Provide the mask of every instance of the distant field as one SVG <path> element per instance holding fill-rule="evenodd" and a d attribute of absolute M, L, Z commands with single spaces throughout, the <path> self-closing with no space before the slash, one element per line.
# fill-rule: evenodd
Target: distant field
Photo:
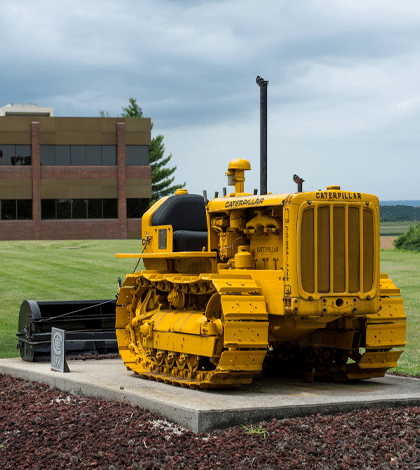
<path fill-rule="evenodd" d="M 19 357 L 19 352 L 16 348 L 16 337 L 19 309 L 23 300 L 73 300 L 114 298 L 117 288 L 117 280 L 119 276 L 123 279 L 127 273 L 132 273 L 138 260 L 132 259 L 115 259 L 115 253 L 124 252 L 137 252 L 141 250 L 141 242 L 137 240 L 78 240 L 74 241 L 0 241 L 0 358 Z M 420 272 L 419 268 L 420 254 L 403 252 L 392 250 L 381 250 L 381 272 L 386 272 L 401 290 L 408 319 L 407 340 L 408 344 L 399 362 L 397 372 L 408 373 L 420 376 Z"/>
<path fill-rule="evenodd" d="M 420 222 L 416 220 L 417 221 L 407 221 L 385 222 L 380 222 L 380 236 L 396 236 L 400 235 L 404 233 L 412 226 L 419 224 Z"/>

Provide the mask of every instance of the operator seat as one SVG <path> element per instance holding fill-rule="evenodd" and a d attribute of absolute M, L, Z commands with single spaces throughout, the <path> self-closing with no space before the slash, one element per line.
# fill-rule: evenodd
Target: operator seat
<path fill-rule="evenodd" d="M 171 196 L 166 200 L 161 205 L 152 216 L 151 223 L 153 226 L 166 225 L 171 225 L 173 232 L 173 252 L 194 251 L 202 251 L 203 247 L 207 248 L 208 241 L 206 212 L 203 196 L 192 194 L 179 194 Z"/>

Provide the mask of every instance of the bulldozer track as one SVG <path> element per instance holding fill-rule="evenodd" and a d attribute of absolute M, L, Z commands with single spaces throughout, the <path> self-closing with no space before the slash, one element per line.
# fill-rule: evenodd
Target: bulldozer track
<path fill-rule="evenodd" d="M 127 367 L 141 377 L 183 387 L 195 388 L 230 387 L 250 383 L 253 377 L 261 371 L 268 345 L 268 316 L 261 290 L 248 275 L 235 278 L 212 274 L 192 275 L 144 273 L 128 276 L 121 289 L 117 305 L 117 336 L 120 346 L 120 353 Z"/>
<path fill-rule="evenodd" d="M 265 300 L 260 289 L 249 275 L 230 275 L 210 274 L 190 275 L 150 273 L 146 271 L 128 276 L 121 289 L 117 305 L 117 336 L 120 346 L 120 353 L 127 367 L 142 378 L 193 389 L 231 387 L 250 383 L 253 377 L 261 371 L 269 348 L 268 339 L 268 316 Z M 362 354 L 353 350 L 335 352 L 334 360 L 328 361 L 332 351 L 322 348 L 301 348 L 295 356 L 300 356 L 301 369 L 293 363 L 283 369 L 312 382 L 316 377 L 332 378 L 336 380 L 355 380 L 383 376 L 388 368 L 394 367 L 403 350 L 391 350 L 405 345 L 405 313 L 399 291 L 387 277 L 382 276 L 380 289 L 381 307 L 378 313 L 367 316 L 361 334 L 365 339 L 365 349 Z M 343 363 L 340 355 L 354 359 L 354 363 Z"/>

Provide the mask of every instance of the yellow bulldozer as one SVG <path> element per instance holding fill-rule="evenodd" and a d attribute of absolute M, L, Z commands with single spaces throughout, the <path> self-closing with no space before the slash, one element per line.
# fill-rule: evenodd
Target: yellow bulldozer
<path fill-rule="evenodd" d="M 128 368 L 141 377 L 184 387 L 197 388 L 233 387 L 248 383 L 266 367 L 273 374 L 299 373 L 310 380 L 319 377 L 335 380 L 365 379 L 383 376 L 388 368 L 394 368 L 405 344 L 406 319 L 400 291 L 387 276 L 379 272 L 379 200 L 374 195 L 344 190 L 335 185 L 315 192 L 301 192 L 302 179 L 294 175 L 299 191 L 289 194 L 252 194 L 244 192 L 244 172 L 250 169 L 250 163 L 243 158 L 230 161 L 227 173 L 229 185 L 235 186 L 234 192 L 211 199 L 182 190 L 161 199 L 144 214 L 142 221 L 143 253 L 117 254 L 118 258 L 141 258 L 146 269 L 127 275 L 119 290 L 116 309 L 116 332 L 120 354 Z"/>

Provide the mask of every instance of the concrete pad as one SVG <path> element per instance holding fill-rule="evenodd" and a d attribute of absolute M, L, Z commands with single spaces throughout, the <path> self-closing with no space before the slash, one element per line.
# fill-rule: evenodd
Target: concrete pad
<path fill-rule="evenodd" d="M 252 384 L 233 389 L 211 390 L 191 390 L 142 379 L 127 369 L 121 359 L 74 361 L 68 361 L 70 373 L 63 373 L 52 371 L 50 362 L 27 363 L 19 359 L 1 359 L 0 364 L 0 372 L 27 380 L 41 382 L 73 394 L 129 403 L 158 413 L 194 432 L 206 432 L 235 425 L 250 424 L 265 420 L 278 419 L 321 413 L 326 414 L 349 411 L 360 408 L 375 408 L 420 405 L 420 380 L 416 379 L 387 375 L 383 378 L 373 379 L 351 383 L 340 383 L 318 382 L 311 384 L 299 379 L 292 379 L 263 377 L 254 379 Z"/>

